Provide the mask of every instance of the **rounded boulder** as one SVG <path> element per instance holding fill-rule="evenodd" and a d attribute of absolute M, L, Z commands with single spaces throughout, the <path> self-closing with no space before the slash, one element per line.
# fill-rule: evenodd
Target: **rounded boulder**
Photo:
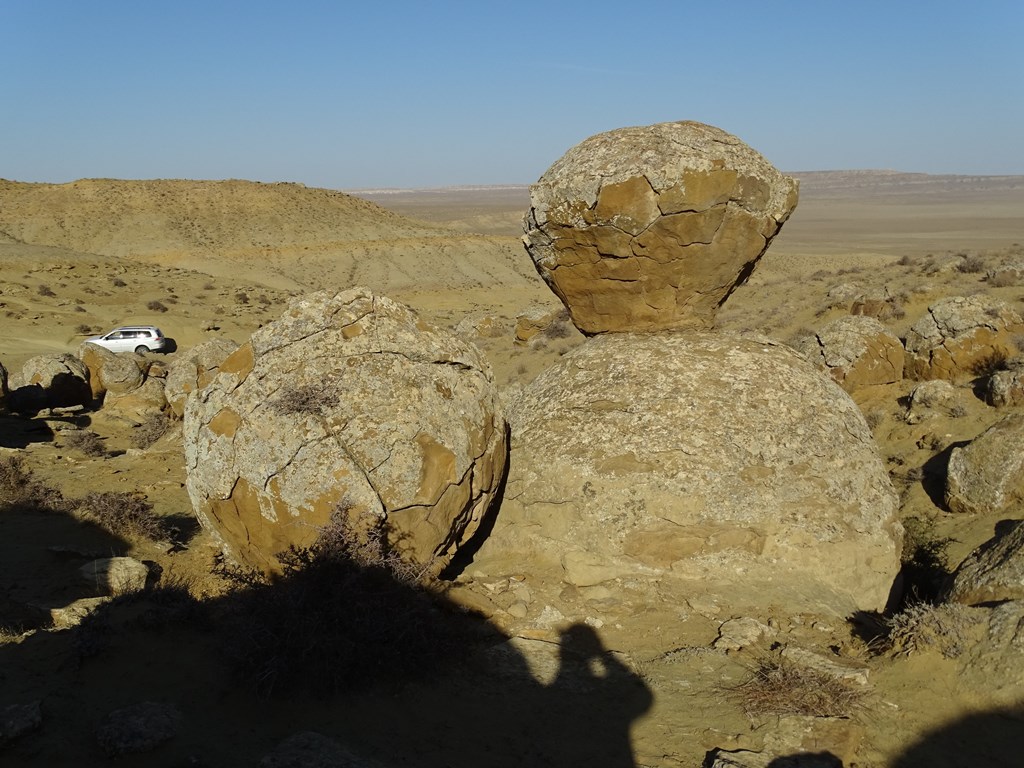
<path fill-rule="evenodd" d="M 855 609 L 878 610 L 885 606 L 898 571 L 903 527 L 896 521 L 897 499 L 863 416 L 848 395 L 791 350 L 766 339 L 702 333 L 600 336 L 589 340 L 527 386 L 514 407 L 509 479 L 494 529 L 473 564 L 489 575 L 505 565 L 527 573 L 553 569 L 571 590 L 614 589 L 643 582 L 668 605 L 707 592 L 723 597 L 722 607 L 777 605 L 794 611 L 827 610 L 843 615 Z"/>
<path fill-rule="evenodd" d="M 360 287 L 335 294 L 321 292 L 293 301 L 281 318 L 263 327 L 219 365 L 213 381 L 187 398 L 183 426 L 188 490 L 198 519 L 220 539 L 229 556 L 245 565 L 273 572 L 282 566 L 277 556 L 289 548 L 310 546 L 338 513 L 347 514 L 354 530 L 383 527 L 392 550 L 409 560 L 439 571 L 476 530 L 503 475 L 506 458 L 506 428 L 489 368 L 476 348 L 422 322 L 410 309 Z"/>
<path fill-rule="evenodd" d="M 797 204 L 798 185 L 741 140 L 717 128 L 697 122 L 683 121 L 614 130 L 588 138 L 555 162 L 530 189 L 532 205 L 524 220 L 524 244 L 541 276 L 567 307 L 574 323 L 584 334 L 711 327 L 718 307 L 747 278 Z"/>

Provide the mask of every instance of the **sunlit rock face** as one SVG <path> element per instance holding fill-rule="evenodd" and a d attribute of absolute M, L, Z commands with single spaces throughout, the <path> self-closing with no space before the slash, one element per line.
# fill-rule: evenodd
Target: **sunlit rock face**
<path fill-rule="evenodd" d="M 281 567 L 280 555 L 292 547 L 309 547 L 338 512 L 348 515 L 355 529 L 385 529 L 392 551 L 428 569 L 440 570 L 476 531 L 505 473 L 506 428 L 490 369 L 476 348 L 422 322 L 410 309 L 361 287 L 335 294 L 324 291 L 295 300 L 281 318 L 265 326 L 219 364 L 213 381 L 186 398 L 183 427 L 188 489 L 198 520 L 219 539 L 229 557 L 243 565 L 273 572 Z"/>
<path fill-rule="evenodd" d="M 698 122 L 686 121 L 620 129 L 591 137 L 568 151 L 531 188 L 531 207 L 524 220 L 524 243 L 541 276 L 567 307 L 576 326 L 586 334 L 712 327 L 717 309 L 754 268 L 798 202 L 797 181 L 782 174 L 757 152 L 727 132 Z"/>

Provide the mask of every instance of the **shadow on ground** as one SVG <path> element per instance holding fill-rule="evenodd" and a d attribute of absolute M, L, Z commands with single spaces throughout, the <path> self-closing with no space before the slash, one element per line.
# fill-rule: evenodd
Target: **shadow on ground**
<path fill-rule="evenodd" d="M 104 764 L 112 753 L 96 739 L 113 711 L 151 701 L 181 713 L 174 735 L 144 752 L 117 755 L 120 766 L 255 766 L 291 735 L 315 731 L 359 756 L 359 765 L 474 767 L 585 765 L 597 768 L 634 767 L 630 725 L 653 704 L 653 694 L 588 625 L 567 626 L 556 643 L 533 642 L 542 649 L 527 660 L 515 643 L 485 620 L 462 611 L 440 595 L 395 577 L 388 568 L 305 556 L 269 585 L 236 573 L 234 589 L 221 597 L 199 601 L 170 573 L 148 592 L 116 598 L 77 627 L 59 632 L 40 631 L 0 646 L 0 707 L 40 705 L 41 721 L 0 749 L 4 766 L 72 766 Z M 273 764 L 334 765 L 314 762 Z"/>

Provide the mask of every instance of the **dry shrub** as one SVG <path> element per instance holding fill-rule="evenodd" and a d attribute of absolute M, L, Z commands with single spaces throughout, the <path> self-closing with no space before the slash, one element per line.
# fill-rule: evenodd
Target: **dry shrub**
<path fill-rule="evenodd" d="M 985 271 L 985 262 L 979 255 L 963 255 L 962 260 L 957 264 L 956 268 L 960 273 L 969 274 L 979 273 Z"/>
<path fill-rule="evenodd" d="M 39 284 L 37 291 L 38 295 L 45 297 L 55 297 L 56 293 L 47 285 L 43 284 Z"/>
<path fill-rule="evenodd" d="M 14 455 L 0 456 L 0 511 L 13 508 L 52 511 L 62 511 L 68 509 L 68 503 L 59 490 L 46 485 L 35 478 L 31 472 L 25 467 L 21 457 Z"/>
<path fill-rule="evenodd" d="M 154 513 L 151 504 L 142 496 L 125 492 L 104 492 L 89 494 L 79 501 L 79 509 L 84 516 L 116 536 L 132 540 L 142 539 L 156 541 L 168 540 L 170 532 L 165 521 Z"/>
<path fill-rule="evenodd" d="M 948 563 L 948 548 L 956 539 L 935 535 L 935 518 L 908 517 L 903 520 L 904 530 L 904 537 L 901 555 L 902 572 L 906 593 L 917 600 L 930 600 L 935 598 L 949 574 Z"/>
<path fill-rule="evenodd" d="M 978 359 L 971 367 L 971 371 L 979 377 L 990 376 L 997 372 L 1009 369 L 1010 356 L 1008 352 L 1004 349 L 996 347 L 990 353 Z"/>
<path fill-rule="evenodd" d="M 771 656 L 759 660 L 751 669 L 751 677 L 742 684 L 726 691 L 729 697 L 737 701 L 748 716 L 765 715 L 802 715 L 820 717 L 849 717 L 861 707 L 864 696 L 863 689 L 832 675 L 794 662 L 782 656 Z"/>
<path fill-rule="evenodd" d="M 251 682 L 262 696 L 299 689 L 327 695 L 356 685 L 405 680 L 419 674 L 429 674 L 447 659 L 461 655 L 453 650 L 467 641 L 471 632 L 468 618 L 441 610 L 439 600 L 421 579 L 421 570 L 402 561 L 388 547 L 386 529 L 374 515 L 354 516 L 348 503 L 342 502 L 311 547 L 291 550 L 282 557 L 284 572 L 268 582 L 252 572 L 227 571 L 238 588 L 226 603 L 226 615 L 217 622 L 226 635 L 221 642 L 238 674 Z"/>
<path fill-rule="evenodd" d="M 115 287 L 126 287 L 127 283 L 123 280 L 119 278 L 112 279 L 112 285 Z"/>
<path fill-rule="evenodd" d="M 170 423 L 168 417 L 162 412 L 156 412 L 149 415 L 145 421 L 135 427 L 132 433 L 131 440 L 133 447 L 143 450 L 150 447 L 166 433 Z"/>
<path fill-rule="evenodd" d="M 961 655 L 968 645 L 970 632 L 976 621 L 969 607 L 958 603 L 936 605 L 920 602 L 909 605 L 886 621 L 883 649 L 893 654 L 906 656 L 928 649 L 936 649 L 948 658 L 955 658 Z"/>
<path fill-rule="evenodd" d="M 93 458 L 106 457 L 108 453 L 102 442 L 101 438 L 94 432 L 85 430 L 79 430 L 67 433 L 63 443 L 70 448 Z"/>
<path fill-rule="evenodd" d="M 146 303 L 147 309 L 158 312 L 167 312 L 168 310 L 166 306 L 161 302 L 157 300 L 152 300 Z"/>

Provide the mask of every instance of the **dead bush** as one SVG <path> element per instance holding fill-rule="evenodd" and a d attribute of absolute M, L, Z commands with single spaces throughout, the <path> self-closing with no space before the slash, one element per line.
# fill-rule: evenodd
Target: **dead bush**
<path fill-rule="evenodd" d="M 739 704 L 748 716 L 765 715 L 801 715 L 819 717 L 849 717 L 862 706 L 864 691 L 850 683 L 827 673 L 794 662 L 782 656 L 771 656 L 760 659 L 750 670 L 750 678 L 735 688 L 728 689 L 724 692 Z"/>
<path fill-rule="evenodd" d="M 160 439 L 166 432 L 170 423 L 168 418 L 163 412 L 157 412 L 149 415 L 145 421 L 134 428 L 131 438 L 132 446 L 138 449 L 147 449 Z"/>
<path fill-rule="evenodd" d="M 89 494 L 79 501 L 79 510 L 83 515 L 114 535 L 131 540 L 141 540 L 162 541 L 168 539 L 170 532 L 164 520 L 155 514 L 150 503 L 141 495 L 125 492 L 103 492 Z"/>
<path fill-rule="evenodd" d="M 906 594 L 917 601 L 935 599 L 949 574 L 948 561 L 948 548 L 956 539 L 935 535 L 935 520 L 931 518 L 908 517 L 903 520 L 904 530 L 904 537 L 901 555 L 902 572 Z"/>
<path fill-rule="evenodd" d="M 64 439 L 64 445 L 72 449 L 94 458 L 106 457 L 109 453 L 104 446 L 102 440 L 95 432 L 84 430 L 78 430 L 67 433 Z"/>
<path fill-rule="evenodd" d="M 39 284 L 37 291 L 38 295 L 45 297 L 54 297 L 57 295 L 49 286 L 44 284 Z"/>
<path fill-rule="evenodd" d="M 68 503 L 59 490 L 46 485 L 35 478 L 30 470 L 26 468 L 21 457 L 14 455 L 0 456 L 0 510 L 12 508 L 62 511 L 68 509 Z"/>
<path fill-rule="evenodd" d="M 889 653 L 906 656 L 929 649 L 937 650 L 948 658 L 955 658 L 961 655 L 969 644 L 970 631 L 976 621 L 969 607 L 958 603 L 935 605 L 924 602 L 916 602 L 906 606 L 903 610 L 886 620 L 881 649 Z"/>
<path fill-rule="evenodd" d="M 388 547 L 385 525 L 373 515 L 354 515 L 349 503 L 341 503 L 310 548 L 293 549 L 282 557 L 284 568 L 282 575 L 265 581 L 252 572 L 227 569 L 237 587 L 227 602 L 227 615 L 217 622 L 226 636 L 221 643 L 237 673 L 264 696 L 300 689 L 326 695 L 362 684 L 401 681 L 434 671 L 478 631 L 466 616 L 445 611 L 440 598 L 420 579 L 420 570 L 403 562 Z"/>
<path fill-rule="evenodd" d="M 146 303 L 147 309 L 158 312 L 167 312 L 168 310 L 166 306 L 161 302 L 157 300 L 152 300 Z"/>
<path fill-rule="evenodd" d="M 979 255 L 963 255 L 962 260 L 957 264 L 956 268 L 958 272 L 966 274 L 974 274 L 983 272 L 985 268 L 984 260 Z"/>

